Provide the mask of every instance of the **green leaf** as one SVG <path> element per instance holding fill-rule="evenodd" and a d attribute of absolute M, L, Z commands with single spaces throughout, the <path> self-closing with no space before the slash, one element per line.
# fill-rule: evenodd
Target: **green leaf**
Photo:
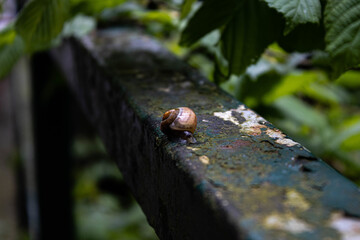
<path fill-rule="evenodd" d="M 173 18 L 172 18 L 170 13 L 166 11 L 161 11 L 158 10 L 154 11 L 145 11 L 134 13 L 137 19 L 142 20 L 140 21 L 144 23 L 157 22 L 162 24 L 165 26 L 170 26 L 174 25 L 174 23 Z"/>
<path fill-rule="evenodd" d="M 247 74 L 244 74 L 242 80 L 238 89 L 236 93 L 236 97 L 241 101 L 242 101 L 249 106 L 254 107 L 262 102 L 264 95 L 268 92 L 275 88 L 281 81 L 281 76 L 275 71 L 271 71 L 259 76 L 256 80 L 251 79 Z"/>
<path fill-rule="evenodd" d="M 349 88 L 360 88 L 360 72 L 358 71 L 347 71 L 338 78 L 335 82 L 336 84 Z"/>
<path fill-rule="evenodd" d="M 69 21 L 66 22 L 64 26 L 63 30 L 61 34 L 61 37 L 69 37 L 71 36 L 80 37 L 85 35 L 96 28 L 96 22 L 95 18 L 86 16 L 80 14 L 75 17 Z"/>
<path fill-rule="evenodd" d="M 228 22 L 236 11 L 238 7 L 242 4 L 243 0 L 225 0 L 221 1 L 215 0 L 206 0 L 200 8 L 189 21 L 186 26 L 181 35 L 180 44 L 184 46 L 189 46 L 196 42 L 202 37 L 208 33 L 222 26 Z"/>
<path fill-rule="evenodd" d="M 313 129 L 321 131 L 327 128 L 329 128 L 326 117 L 320 112 L 293 96 L 287 96 L 280 98 L 274 102 L 275 107 L 279 109 L 287 117 L 291 119 L 304 125 L 312 127 Z"/>
<path fill-rule="evenodd" d="M 37 50 L 47 48 L 50 44 L 53 39 L 61 32 L 64 23 L 68 16 L 68 0 L 34 0 L 29 2 L 23 9 L 20 13 L 17 19 L 15 24 L 15 28 L 17 32 L 23 39 L 25 41 L 27 50 L 31 52 Z"/>
<path fill-rule="evenodd" d="M 120 5 L 127 1 L 125 0 L 70 0 L 71 10 L 72 15 L 77 15 L 75 14 L 82 13 L 88 15 L 97 15 L 101 13 L 104 9 L 108 8 L 112 8 Z"/>
<path fill-rule="evenodd" d="M 327 104 L 333 104 L 337 105 L 341 103 L 344 103 L 349 102 L 349 96 L 347 92 L 346 92 L 339 86 L 328 84 L 323 84 L 314 82 L 306 87 L 304 91 L 304 95 L 305 94 L 310 98 L 317 100 L 319 102 Z"/>
<path fill-rule="evenodd" d="M 268 89 L 264 94 L 263 96 L 264 100 L 265 103 L 269 104 L 273 102 L 281 97 L 288 95 L 289 95 L 302 91 L 308 85 L 312 82 L 313 82 L 317 81 L 321 74 L 321 72 L 315 72 L 307 71 L 309 72 L 304 72 L 301 74 L 287 74 L 281 81 L 278 85 L 272 89 Z"/>
<path fill-rule="evenodd" d="M 183 19 L 190 13 L 191 9 L 192 6 L 195 1 L 196 3 L 196 0 L 185 0 L 183 3 L 183 4 L 181 8 L 181 19 Z"/>
<path fill-rule="evenodd" d="M 342 148 L 347 151 L 349 151 L 360 150 L 360 133 L 351 136 L 347 139 L 341 144 L 341 148 Z"/>
<path fill-rule="evenodd" d="M 265 3 L 253 0 L 249 0 L 242 5 L 228 24 L 223 32 L 221 40 L 222 53 L 229 63 L 229 74 L 240 74 L 244 72 L 247 66 L 256 62 L 268 45 L 275 41 L 281 34 L 283 30 L 283 22 L 281 16 L 274 10 L 267 7 Z"/>
<path fill-rule="evenodd" d="M 337 134 L 335 139 L 333 139 L 332 144 L 333 149 L 334 148 L 338 148 L 340 144 L 342 148 L 348 150 L 359 150 L 360 148 L 360 140 L 359 142 L 360 136 L 360 120 L 359 116 L 355 117 L 352 118 L 354 119 L 350 119 L 344 122 L 344 126 L 342 130 Z"/>
<path fill-rule="evenodd" d="M 302 24 L 295 27 L 289 34 L 280 37 L 278 41 L 279 45 L 287 52 L 308 52 L 316 49 L 321 50 L 325 49 L 325 40 L 324 42 L 325 34 L 325 30 L 323 25 L 313 24 L 310 23 L 306 24 Z"/>
<path fill-rule="evenodd" d="M 324 16 L 326 32 L 326 51 L 329 52 L 332 59 L 335 77 L 339 75 L 349 68 L 358 65 L 360 62 L 360 0 L 345 0 L 341 1 L 335 0 L 328 0 L 325 9 L 325 16 Z"/>
<path fill-rule="evenodd" d="M 1 31 L 0 32 L 0 48 L 4 46 L 5 45 L 13 43 L 14 40 L 16 36 L 16 33 L 13 27 L 7 27 Z"/>
<path fill-rule="evenodd" d="M 20 36 L 15 36 L 12 42 L 4 45 L 0 46 L 0 79 L 4 78 L 9 72 L 12 68 L 13 66 L 24 52 L 24 45 L 23 41 Z M 0 37 L 1 39 L 2 35 L 0 32 Z"/>
<path fill-rule="evenodd" d="M 283 14 L 286 19 L 286 27 L 285 32 L 286 34 L 293 30 L 296 26 L 300 24 L 311 23 L 319 23 L 321 16 L 321 5 L 319 0 L 264 0 L 270 7 L 275 9 L 279 12 Z"/>

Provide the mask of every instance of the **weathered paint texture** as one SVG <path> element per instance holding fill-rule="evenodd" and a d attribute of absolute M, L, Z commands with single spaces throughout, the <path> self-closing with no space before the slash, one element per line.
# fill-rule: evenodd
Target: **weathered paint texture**
<path fill-rule="evenodd" d="M 111 156 L 115 158 L 124 177 L 157 233 L 163 239 L 350 239 L 342 224 L 351 218 L 352 229 L 359 229 L 360 209 L 360 192 L 357 187 L 299 144 L 292 140 L 250 109 L 220 90 L 191 68 L 169 53 L 156 41 L 137 33 L 119 30 L 98 32 L 82 40 L 70 40 L 54 53 L 63 68 L 75 93 L 89 118 L 97 128 Z M 198 126 L 194 136 L 198 143 L 187 145 L 160 132 L 160 121 L 164 111 L 180 106 L 188 106 L 198 114 Z"/>

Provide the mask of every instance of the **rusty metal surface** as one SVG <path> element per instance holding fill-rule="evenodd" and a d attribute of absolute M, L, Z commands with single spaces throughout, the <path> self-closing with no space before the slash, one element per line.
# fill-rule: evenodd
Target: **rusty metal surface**
<path fill-rule="evenodd" d="M 109 30 L 96 33 L 81 40 L 71 40 L 54 52 L 73 89 L 89 118 L 97 128 L 110 154 L 114 158 L 151 224 L 162 239 L 341 239 L 360 235 L 360 192 L 357 186 L 342 176 L 298 143 L 292 140 L 250 109 L 217 88 L 194 70 L 169 53 L 157 42 L 141 34 L 124 30 Z M 175 139 L 170 139 L 160 131 L 161 116 L 167 109 L 186 105 L 196 112 L 198 119 L 198 126 L 194 136 L 197 140 L 197 144 L 185 144 Z"/>

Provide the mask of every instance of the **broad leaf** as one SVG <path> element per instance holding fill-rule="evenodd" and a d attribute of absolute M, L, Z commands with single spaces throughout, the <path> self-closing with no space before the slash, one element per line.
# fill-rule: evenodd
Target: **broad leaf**
<path fill-rule="evenodd" d="M 286 96 L 281 98 L 280 98 L 274 102 L 274 106 L 284 113 L 285 116 L 291 119 L 304 125 L 312 127 L 312 128 L 320 131 L 329 128 L 327 120 L 325 116 L 315 109 L 308 105 L 303 102 L 297 98 L 292 96 Z"/>
<path fill-rule="evenodd" d="M 265 3 L 253 0 L 248 0 L 240 7 L 226 27 L 222 35 L 221 42 L 222 50 L 224 57 L 229 61 L 229 74 L 240 74 L 244 72 L 247 66 L 256 62 L 268 45 L 275 41 L 281 34 L 283 30 L 283 23 L 280 15 L 274 10 L 267 7 Z"/>
<path fill-rule="evenodd" d="M 170 13 L 166 11 L 161 11 L 157 10 L 155 11 L 143 11 L 135 13 L 134 12 L 134 16 L 143 23 L 147 24 L 151 22 L 155 22 L 160 23 L 165 26 L 170 26 L 174 25 L 174 23 L 173 18 L 172 18 Z"/>
<path fill-rule="evenodd" d="M 360 133 L 353 135 L 347 139 L 341 144 L 341 148 L 342 148 L 347 151 L 358 151 L 360 148 Z"/>
<path fill-rule="evenodd" d="M 306 72 L 301 73 L 303 74 L 288 74 L 283 78 L 281 80 L 273 89 L 269 89 L 264 93 L 263 98 L 265 103 L 269 104 L 282 97 L 287 95 L 291 95 L 302 91 L 308 85 L 312 82 L 314 82 L 320 77 L 318 76 L 322 73 L 308 71 Z"/>
<path fill-rule="evenodd" d="M 125 0 L 70 0 L 71 10 L 72 15 L 77 15 L 75 14 L 82 13 L 88 15 L 96 15 L 101 13 L 104 9 L 108 8 L 112 8 L 122 4 L 127 1 Z"/>
<path fill-rule="evenodd" d="M 359 117 L 353 117 L 355 118 L 344 121 L 343 126 L 344 124 L 342 131 L 339 132 L 333 140 L 332 143 L 332 147 L 334 148 L 338 148 L 340 144 L 344 149 L 351 150 L 358 150 L 360 147 L 360 141 L 359 143 L 360 135 L 360 121 Z"/>
<path fill-rule="evenodd" d="M 222 26 L 228 22 L 241 4 L 242 4 L 243 0 L 225 0 L 221 1 L 215 0 L 206 0 L 200 8 L 189 21 L 186 26 L 181 35 L 180 44 L 184 46 L 188 46 L 193 44 L 206 34 Z"/>
<path fill-rule="evenodd" d="M 286 19 L 286 27 L 285 32 L 286 34 L 293 30 L 297 25 L 307 23 L 319 23 L 321 16 L 321 5 L 319 0 L 263 0 L 271 7 L 275 9 L 279 12 L 283 14 Z"/>
<path fill-rule="evenodd" d="M 305 88 L 304 93 L 306 95 L 310 98 L 314 99 L 321 103 L 328 104 L 336 104 L 345 103 L 349 101 L 349 96 L 347 92 L 346 92 L 339 86 L 328 84 L 323 84 L 314 82 L 310 85 L 309 85 Z"/>
<path fill-rule="evenodd" d="M 14 30 L 12 26 L 8 27 L 6 27 L 6 28 L 0 31 L 0 48 L 1 48 L 5 45 L 12 44 L 16 36 L 16 32 Z"/>
<path fill-rule="evenodd" d="M 196 0 L 185 0 L 182 5 L 181 10 L 181 19 L 183 19 L 190 13 L 191 9 L 192 6 L 195 1 L 196 3 Z"/>
<path fill-rule="evenodd" d="M 275 88 L 281 81 L 281 77 L 278 73 L 274 71 L 270 71 L 260 76 L 255 80 L 251 79 L 247 74 L 243 74 L 241 84 L 238 89 L 236 93 L 236 97 L 241 101 L 248 105 L 250 107 L 255 107 L 262 102 L 264 96 L 268 92 Z"/>
<path fill-rule="evenodd" d="M 281 36 L 278 42 L 281 47 L 288 52 L 308 52 L 316 49 L 321 50 L 325 49 L 325 44 L 324 40 L 325 36 L 325 31 L 323 25 L 312 24 L 308 23 L 309 24 L 303 24 L 295 27 L 293 31 L 288 34 L 284 36 Z"/>
<path fill-rule="evenodd" d="M 342 86 L 349 88 L 360 88 L 360 75 L 359 71 L 347 71 L 347 72 L 343 74 L 337 79 L 335 83 Z"/>
<path fill-rule="evenodd" d="M 24 39 L 28 51 L 32 51 L 42 49 L 48 47 L 51 41 L 62 31 L 63 25 L 65 21 L 68 16 L 68 0 L 34 0 L 29 2 L 23 9 L 20 14 L 15 24 L 16 32 Z"/>
<path fill-rule="evenodd" d="M 66 22 L 64 26 L 63 30 L 61 34 L 61 37 L 71 37 L 69 36 L 81 37 L 87 34 L 96 28 L 96 22 L 95 18 L 82 15 L 81 16 L 80 14 L 75 17 L 69 21 Z"/>
<path fill-rule="evenodd" d="M 12 42 L 4 45 L 0 46 L 0 80 L 4 78 L 9 72 L 12 68 L 13 66 L 24 52 L 24 44 L 20 36 L 15 36 Z M 1 33 L 0 36 L 1 38 Z"/>
<path fill-rule="evenodd" d="M 341 1 L 335 0 L 328 0 L 325 9 L 325 19 L 326 37 L 325 39 L 327 44 L 326 49 L 330 54 L 333 60 L 334 74 L 336 76 L 340 75 L 344 71 L 351 67 L 358 65 L 360 62 L 360 0 L 345 0 Z"/>

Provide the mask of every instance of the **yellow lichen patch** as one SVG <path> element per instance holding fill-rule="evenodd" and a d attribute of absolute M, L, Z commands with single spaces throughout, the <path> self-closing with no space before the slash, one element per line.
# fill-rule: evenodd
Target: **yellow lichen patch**
<path fill-rule="evenodd" d="M 282 194 L 284 191 L 283 187 L 276 186 L 267 182 L 255 186 L 250 189 L 244 190 L 241 195 L 241 199 L 237 200 L 242 202 L 246 208 L 245 207 L 246 214 L 251 214 L 258 213 L 262 215 L 267 215 L 272 213 L 274 209 L 278 208 L 279 204 L 283 198 Z M 244 181 L 249 185 L 252 183 L 253 179 L 248 177 L 244 173 Z M 237 186 L 233 186 L 233 188 L 228 188 L 235 191 L 240 191 L 236 190 Z M 271 168 L 266 168 L 262 170 L 266 172 L 271 170 Z"/>
<path fill-rule="evenodd" d="M 307 232 L 312 230 L 312 227 L 308 224 L 302 220 L 299 219 L 295 217 L 290 214 L 283 214 L 273 213 L 265 218 L 264 223 L 265 227 L 270 229 L 281 230 L 289 232 L 293 234 L 298 234 L 303 232 Z"/>
<path fill-rule="evenodd" d="M 355 218 L 348 217 L 344 217 L 342 213 L 333 213 L 331 217 L 330 224 L 330 226 L 337 230 L 341 235 L 341 239 L 344 240 L 359 240 L 360 238 L 360 220 Z"/>
<path fill-rule="evenodd" d="M 210 160 L 207 156 L 203 155 L 204 156 L 200 156 L 199 159 L 203 164 L 209 164 L 210 162 Z"/>
<path fill-rule="evenodd" d="M 286 192 L 286 199 L 284 203 L 286 206 L 303 211 L 305 211 L 309 209 L 310 205 L 306 200 L 298 191 L 291 189 Z"/>

